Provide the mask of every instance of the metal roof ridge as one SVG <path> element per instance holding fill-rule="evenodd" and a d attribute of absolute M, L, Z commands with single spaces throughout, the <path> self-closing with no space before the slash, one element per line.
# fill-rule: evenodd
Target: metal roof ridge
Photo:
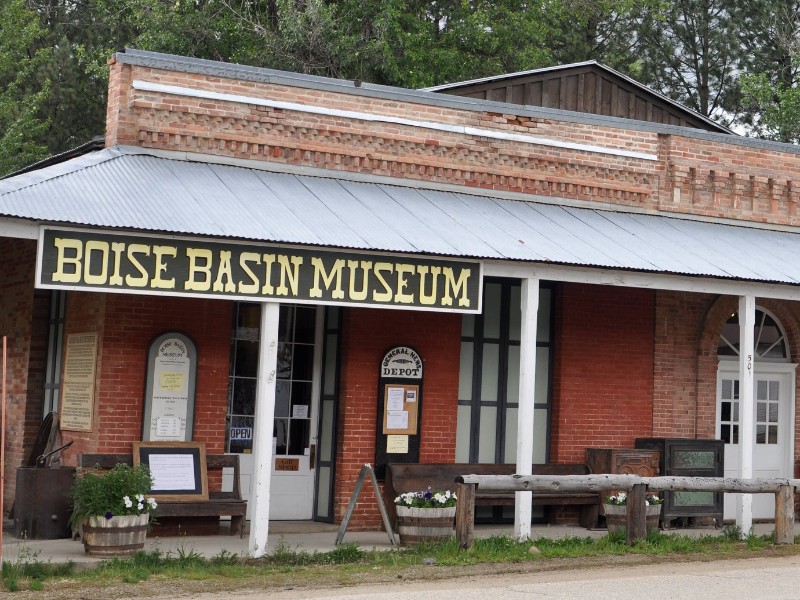
<path fill-rule="evenodd" d="M 283 174 L 366 183 L 412 189 L 418 189 L 460 194 L 477 197 L 616 213 L 640 215 L 768 231 L 779 231 L 787 233 L 800 234 L 800 226 L 784 225 L 684 213 L 651 210 L 628 206 L 518 192 L 477 188 L 469 186 L 395 178 L 386 176 L 347 172 L 321 168 L 265 162 L 255 159 L 248 159 L 193 152 L 156 149 L 133 146 L 115 146 L 118 155 L 148 155 L 160 159 L 211 164 Z"/>
<path fill-rule="evenodd" d="M 418 88 L 422 91 L 437 91 L 488 82 L 495 81 L 527 75 L 534 74 L 563 69 L 595 65 L 605 66 L 595 60 L 587 60 L 570 63 L 530 69 L 497 75 L 476 78 L 421 88 Z"/>
<path fill-rule="evenodd" d="M 68 160 L 17 175 L 12 175 L 0 181 L 0 197 L 6 194 L 15 192 L 57 179 L 78 171 L 86 169 L 118 157 L 122 155 L 118 147 L 107 147 L 102 149 L 87 153 Z"/>

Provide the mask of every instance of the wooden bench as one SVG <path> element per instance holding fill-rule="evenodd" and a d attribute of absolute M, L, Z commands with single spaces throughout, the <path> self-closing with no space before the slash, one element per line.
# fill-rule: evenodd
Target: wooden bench
<path fill-rule="evenodd" d="M 384 499 L 390 519 L 395 522 L 394 498 L 403 493 L 424 490 L 430 487 L 434 489 L 454 490 L 456 477 L 469 474 L 482 475 L 512 475 L 516 473 L 516 464 L 475 464 L 467 463 L 445 464 L 387 463 L 384 490 Z M 538 506 L 580 506 L 580 525 L 587 528 L 597 528 L 600 505 L 600 497 L 598 493 L 549 492 L 533 494 L 533 505 Z M 591 475 L 591 470 L 587 464 L 535 464 L 532 473 L 540 475 Z M 512 492 L 497 492 L 481 490 L 479 487 L 476 492 L 475 504 L 484 506 L 507 505 L 514 506 L 516 495 Z"/>
<path fill-rule="evenodd" d="M 209 500 L 171 501 L 159 501 L 156 513 L 156 523 L 163 518 L 205 518 L 227 516 L 231 517 L 231 534 L 239 533 L 240 537 L 244 537 L 244 521 L 246 516 L 247 502 L 241 498 L 239 478 L 240 474 L 238 455 L 229 455 L 207 454 L 206 465 L 208 471 L 230 468 L 233 470 L 233 479 L 232 492 L 209 492 Z M 120 463 L 132 465 L 133 459 L 131 454 L 81 454 L 79 458 L 79 467 L 109 469 Z"/>

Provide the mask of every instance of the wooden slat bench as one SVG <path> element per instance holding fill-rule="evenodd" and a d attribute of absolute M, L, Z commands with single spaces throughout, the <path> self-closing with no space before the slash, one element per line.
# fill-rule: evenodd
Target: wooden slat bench
<path fill-rule="evenodd" d="M 384 499 L 391 521 L 395 518 L 394 499 L 403 492 L 420 491 L 429 488 L 454 490 L 456 476 L 471 474 L 480 475 L 513 475 L 516 471 L 516 464 L 475 464 L 467 463 L 445 464 L 387 463 L 384 490 Z M 580 506 L 580 524 L 587 528 L 597 528 L 600 505 L 600 497 L 598 493 L 549 492 L 533 494 L 533 505 L 538 506 Z M 585 464 L 535 464 L 532 473 L 543 475 L 590 475 L 592 470 Z M 485 491 L 478 488 L 476 492 L 475 504 L 484 506 L 507 505 L 514 505 L 515 493 Z"/>
<path fill-rule="evenodd" d="M 215 492 L 209 491 L 209 500 L 173 501 L 159 501 L 156 513 L 156 522 L 163 518 L 195 518 L 231 516 L 231 534 L 239 533 L 240 537 L 244 537 L 244 521 L 246 516 L 247 502 L 241 498 L 239 478 L 240 474 L 238 455 L 206 454 L 206 464 L 208 471 L 230 468 L 233 470 L 233 480 L 232 491 L 226 492 L 219 491 Z M 133 459 L 131 454 L 81 454 L 79 458 L 79 466 L 86 468 L 96 467 L 103 469 L 109 469 L 120 463 L 132 465 Z"/>

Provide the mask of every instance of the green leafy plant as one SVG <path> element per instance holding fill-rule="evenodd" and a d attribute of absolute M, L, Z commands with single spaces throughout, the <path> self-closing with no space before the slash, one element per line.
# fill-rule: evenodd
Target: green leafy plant
<path fill-rule="evenodd" d="M 442 508 L 455 506 L 457 499 L 456 495 L 448 490 L 435 490 L 430 488 L 417 492 L 407 492 L 400 495 L 395 498 L 395 505 L 399 506 L 415 508 Z"/>
<path fill-rule="evenodd" d="M 109 519 L 115 516 L 128 515 L 138 515 L 155 511 L 157 504 L 153 498 L 144 496 L 152 489 L 152 477 L 147 465 L 137 465 L 133 467 L 123 464 L 118 464 L 114 468 L 105 470 L 95 469 L 82 470 L 76 476 L 72 489 L 73 509 L 70 522 L 74 529 L 85 519 L 92 516 L 104 516 Z"/>

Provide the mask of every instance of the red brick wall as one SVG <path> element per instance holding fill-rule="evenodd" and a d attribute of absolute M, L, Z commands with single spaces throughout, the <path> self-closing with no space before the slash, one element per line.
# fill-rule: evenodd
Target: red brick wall
<path fill-rule="evenodd" d="M 233 303 L 227 301 L 141 296 L 121 294 L 70 293 L 68 300 L 67 333 L 95 331 L 101 334 L 98 355 L 94 430 L 90 433 L 68 432 L 70 439 L 74 439 L 74 456 L 81 452 L 130 452 L 134 441 L 141 440 L 148 351 L 152 339 L 168 331 L 175 331 L 185 334 L 194 341 L 198 358 L 195 403 L 194 440 L 205 442 L 208 453 L 220 453 L 224 451 L 232 310 Z"/>
<path fill-rule="evenodd" d="M 0 274 L 0 336 L 7 338 L 6 381 L 5 465 L 4 508 L 6 514 L 13 504 L 16 486 L 16 470 L 26 458 L 23 442 L 39 430 L 33 414 L 37 407 L 29 408 L 27 402 L 29 393 L 35 397 L 35 391 L 29 388 L 29 379 L 28 375 L 32 341 L 32 322 L 34 314 L 34 273 L 36 242 L 32 241 L 6 238 L 0 238 L 0 254 L 3 258 Z M 41 411 L 41 395 L 39 401 L 39 411 Z M 3 349 L 0 342 L 0 356 Z"/>
<path fill-rule="evenodd" d="M 716 414 L 714 403 L 709 404 L 707 398 L 700 402 L 698 373 L 699 339 L 706 317 L 706 313 L 713 297 L 706 294 L 690 294 L 678 292 L 658 291 L 656 295 L 654 381 L 653 435 L 657 437 L 695 437 L 706 438 L 713 437 Z M 712 374 L 703 373 L 703 380 L 712 382 L 716 388 L 716 371 Z M 716 340 L 713 349 L 713 365 L 716 369 Z"/>
<path fill-rule="evenodd" d="M 553 368 L 553 405 L 551 447 L 551 462 L 584 462 L 586 447 L 631 447 L 636 437 L 651 436 L 653 429 L 653 354 L 654 295 L 653 291 L 573 284 L 566 284 L 561 287 L 555 309 L 555 358 Z"/>
<path fill-rule="evenodd" d="M 458 380 L 460 353 L 461 315 L 369 309 L 349 309 L 344 312 L 342 339 L 339 420 L 338 428 L 339 444 L 336 466 L 335 519 L 341 520 L 352 493 L 361 467 L 366 463 L 375 464 L 379 363 L 385 352 L 393 346 L 406 345 L 415 349 L 423 360 L 424 368 L 422 398 L 420 462 L 453 462 L 455 456 Z M 378 528 L 381 522 L 377 504 L 372 500 L 373 490 L 365 485 L 350 524 L 351 530 Z"/>

